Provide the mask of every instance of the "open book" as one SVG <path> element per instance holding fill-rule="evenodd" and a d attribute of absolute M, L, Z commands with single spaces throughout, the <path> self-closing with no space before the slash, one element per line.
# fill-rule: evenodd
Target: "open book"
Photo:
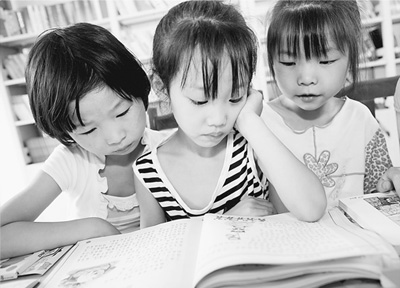
<path fill-rule="evenodd" d="M 158 287 L 244 287 L 318 287 L 325 284 L 345 279 L 363 278 L 379 280 L 382 269 L 398 263 L 399 258 L 392 246 L 374 233 L 366 231 L 349 221 L 337 207 L 315 224 L 297 220 L 289 213 L 260 218 L 217 215 L 208 214 L 202 218 L 173 221 L 131 233 L 94 239 L 78 242 L 75 249 L 71 250 L 43 283 L 45 287 Z"/>
<path fill-rule="evenodd" d="M 347 214 L 363 228 L 374 231 L 382 236 L 387 241 L 392 244 L 400 255 L 400 197 L 393 191 L 389 193 L 374 193 L 340 199 L 339 202 L 339 207 L 343 209 Z"/>
<path fill-rule="evenodd" d="M 15 279 L 20 276 L 33 275 L 43 275 L 73 246 L 71 245 L 47 250 L 42 250 L 32 254 L 1 260 L 0 267 L 0 282 L 3 281 Z"/>

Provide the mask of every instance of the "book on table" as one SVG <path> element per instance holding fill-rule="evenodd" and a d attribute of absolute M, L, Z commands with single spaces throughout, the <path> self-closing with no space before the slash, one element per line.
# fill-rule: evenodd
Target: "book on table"
<path fill-rule="evenodd" d="M 358 224 L 365 229 L 373 231 L 377 233 L 392 245 L 396 250 L 399 255 L 400 253 L 400 197 L 396 192 L 392 191 L 388 193 L 374 193 L 340 199 L 339 202 L 339 207 L 344 211 Z"/>
<path fill-rule="evenodd" d="M 72 245 L 46 250 L 42 250 L 31 254 L 5 259 L 2 259 L 0 263 L 0 282 L 15 279 L 21 276 L 34 275 L 44 275 L 64 254 L 68 252 Z"/>
<path fill-rule="evenodd" d="M 348 220 L 337 207 L 325 215 L 320 221 L 312 223 L 300 221 L 288 213 L 264 217 L 244 217 L 208 214 L 201 218 L 172 221 L 131 233 L 92 239 L 78 242 L 44 281 L 44 287 L 144 287 L 148 288 L 155 287 L 253 287 L 318 287 L 322 285 L 346 279 L 372 279 L 379 280 L 383 269 L 399 263 L 399 257 L 393 247 L 376 234 L 361 228 Z"/>

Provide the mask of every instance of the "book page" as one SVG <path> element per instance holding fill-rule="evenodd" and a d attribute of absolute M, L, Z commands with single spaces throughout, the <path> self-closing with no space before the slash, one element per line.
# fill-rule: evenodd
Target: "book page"
<path fill-rule="evenodd" d="M 2 260 L 0 266 L 0 281 L 11 279 L 14 279 L 21 276 L 32 275 L 36 274 L 39 275 L 43 275 L 73 246 L 69 245 L 67 246 L 51 249 L 43 250 L 33 253 L 26 255 L 15 257 L 8 259 Z"/>
<path fill-rule="evenodd" d="M 371 196 L 373 197 L 367 197 L 363 199 L 365 201 L 395 223 L 400 226 L 400 197 L 396 194 L 384 195 L 379 197 L 377 196 L 374 197 L 372 193 Z"/>
<path fill-rule="evenodd" d="M 1 287 L 4 288 L 33 288 L 37 287 L 36 285 L 41 282 L 40 281 L 39 276 L 34 277 L 30 276 L 27 277 L 29 278 L 26 277 L 18 279 L 1 282 Z"/>
<path fill-rule="evenodd" d="M 394 253 L 393 248 L 389 245 L 379 245 L 381 241 L 378 236 L 374 238 L 378 241 L 374 243 L 363 239 L 364 234 L 353 233 L 349 230 L 336 225 L 327 213 L 320 221 L 311 223 L 300 221 L 290 214 L 286 213 L 267 217 L 242 217 L 218 215 L 205 215 L 199 248 L 195 279 L 196 283 L 206 275 L 218 269 L 228 266 L 244 264 L 259 264 L 274 265 L 304 263 L 355 256 Z"/>
<path fill-rule="evenodd" d="M 172 221 L 149 228 L 130 233 L 81 241 L 61 266 L 59 270 L 55 272 L 45 286 L 53 288 L 60 287 L 143 287 L 149 288 L 154 287 L 159 288 L 161 284 L 167 287 L 177 287 L 182 284 L 186 287 L 190 287 L 194 272 L 194 262 L 197 252 L 197 243 L 202 219 Z"/>
<path fill-rule="evenodd" d="M 396 248 L 400 255 L 400 199 L 396 192 L 391 192 L 389 193 L 374 193 L 340 199 L 339 202 L 339 206 L 355 221 L 362 227 L 377 233 Z"/>

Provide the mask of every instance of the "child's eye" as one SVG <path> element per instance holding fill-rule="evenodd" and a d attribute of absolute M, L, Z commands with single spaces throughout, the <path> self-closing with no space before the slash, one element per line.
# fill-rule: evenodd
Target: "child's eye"
<path fill-rule="evenodd" d="M 209 101 L 197 101 L 190 99 L 190 100 L 193 104 L 199 106 L 204 105 Z"/>
<path fill-rule="evenodd" d="M 89 131 L 82 133 L 79 134 L 81 135 L 88 135 L 92 133 L 96 128 L 92 128 L 94 129 L 90 129 Z"/>
<path fill-rule="evenodd" d="M 338 60 L 324 60 L 320 61 L 320 64 L 324 65 L 328 65 L 333 63 L 337 61 Z"/>
<path fill-rule="evenodd" d="M 118 117 L 116 118 L 121 117 L 127 114 L 129 111 L 131 107 L 130 107 L 122 113 L 116 116 Z"/>
<path fill-rule="evenodd" d="M 285 62 L 287 61 L 283 62 L 285 61 L 280 61 L 281 64 L 285 66 L 294 66 L 295 64 L 295 62 Z"/>
<path fill-rule="evenodd" d="M 234 104 L 236 104 L 242 101 L 242 99 L 244 99 L 243 95 L 242 97 L 235 98 L 231 98 L 229 101 Z"/>

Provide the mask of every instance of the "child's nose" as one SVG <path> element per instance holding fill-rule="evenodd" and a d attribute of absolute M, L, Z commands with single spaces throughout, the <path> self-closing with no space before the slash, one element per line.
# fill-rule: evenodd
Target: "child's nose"
<path fill-rule="evenodd" d="M 211 105 L 210 111 L 209 111 L 207 119 L 207 122 L 209 126 L 223 126 L 226 124 L 227 120 L 227 109 L 224 105 L 215 103 L 216 104 Z"/>
<path fill-rule="evenodd" d="M 300 66 L 298 70 L 298 75 L 297 84 L 300 86 L 305 86 L 314 85 L 318 83 L 317 74 L 318 73 L 317 68 L 313 63 L 309 62 L 308 62 Z"/>
<path fill-rule="evenodd" d="M 125 134 L 123 129 L 118 128 L 114 126 L 111 126 L 104 130 L 105 136 L 105 138 L 108 145 L 113 145 L 121 143 L 125 137 Z"/>

